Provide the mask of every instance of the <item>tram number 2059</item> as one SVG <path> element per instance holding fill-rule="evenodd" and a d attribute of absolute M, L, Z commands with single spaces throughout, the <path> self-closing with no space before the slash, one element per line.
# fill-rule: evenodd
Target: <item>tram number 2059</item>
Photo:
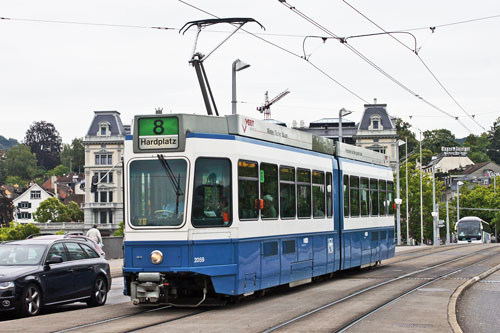
<path fill-rule="evenodd" d="M 205 261 L 205 257 L 194 257 L 194 263 L 204 263 Z"/>

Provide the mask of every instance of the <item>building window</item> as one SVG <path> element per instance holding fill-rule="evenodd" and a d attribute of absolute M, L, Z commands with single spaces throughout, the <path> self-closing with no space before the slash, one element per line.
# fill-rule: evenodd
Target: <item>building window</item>
<path fill-rule="evenodd" d="M 107 218 L 108 212 L 106 211 L 101 211 L 100 214 L 100 223 L 102 224 L 106 224 L 107 222 Z"/>
<path fill-rule="evenodd" d="M 113 173 L 111 170 L 108 174 L 107 170 L 102 172 L 98 172 L 94 173 L 98 176 L 99 183 L 113 183 Z"/>
<path fill-rule="evenodd" d="M 21 212 L 17 214 L 18 219 L 31 219 L 31 213 L 27 212 Z"/>
<path fill-rule="evenodd" d="M 24 201 L 22 203 L 21 201 L 18 205 L 18 208 L 31 208 L 31 203 Z"/>
<path fill-rule="evenodd" d="M 112 165 L 112 154 L 96 154 L 95 157 L 95 164 L 98 165 Z"/>
<path fill-rule="evenodd" d="M 110 123 L 108 122 L 100 122 L 99 125 L 99 129 L 97 135 L 100 136 L 108 136 L 111 134 L 110 131 Z"/>
<path fill-rule="evenodd" d="M 40 199 L 41 197 L 41 191 L 39 190 L 32 190 L 30 193 L 30 198 L 33 199 Z"/>
<path fill-rule="evenodd" d="M 381 116 L 377 114 L 376 115 L 372 115 L 370 118 L 370 123 L 369 130 L 383 130 L 382 122 L 381 120 Z"/>

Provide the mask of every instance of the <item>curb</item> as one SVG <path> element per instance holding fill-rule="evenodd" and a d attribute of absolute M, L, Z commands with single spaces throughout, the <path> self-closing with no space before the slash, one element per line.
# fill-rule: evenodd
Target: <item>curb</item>
<path fill-rule="evenodd" d="M 470 279 L 458 287 L 452 295 L 448 304 L 448 321 L 454 333 L 463 333 L 463 331 L 458 323 L 456 315 L 456 306 L 458 299 L 464 291 L 470 287 L 475 283 L 500 269 L 500 264 Z"/>

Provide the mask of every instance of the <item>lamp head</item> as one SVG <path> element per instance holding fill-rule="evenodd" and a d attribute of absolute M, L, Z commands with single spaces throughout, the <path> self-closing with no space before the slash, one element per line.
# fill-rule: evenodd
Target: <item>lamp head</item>
<path fill-rule="evenodd" d="M 233 70 L 238 71 L 240 71 L 249 67 L 250 67 L 250 64 L 248 64 L 238 59 L 233 62 Z"/>

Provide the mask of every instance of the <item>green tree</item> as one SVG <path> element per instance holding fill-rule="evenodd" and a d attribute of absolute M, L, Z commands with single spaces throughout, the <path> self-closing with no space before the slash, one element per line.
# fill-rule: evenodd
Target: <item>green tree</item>
<path fill-rule="evenodd" d="M 415 163 L 409 161 L 408 166 L 408 203 L 406 200 L 406 164 L 402 163 L 400 167 L 400 195 L 402 200 L 401 209 L 401 226 L 403 238 L 406 234 L 406 205 L 408 205 L 410 218 L 409 219 L 410 237 L 421 243 L 420 193 L 420 170 L 415 167 Z M 432 193 L 433 189 L 432 180 L 432 175 L 425 174 L 422 178 L 423 217 L 424 235 L 424 242 L 433 239 L 433 218 L 430 213 L 433 211 Z M 443 183 L 436 178 L 436 203 L 438 203 L 444 189 Z"/>
<path fill-rule="evenodd" d="M 49 176 L 62 176 L 69 173 L 69 167 L 61 164 L 57 166 L 54 169 L 47 171 L 46 175 Z"/>
<path fill-rule="evenodd" d="M 7 227 L 9 224 L 14 218 L 13 213 L 14 207 L 10 198 L 4 196 L 0 196 L 0 228 L 3 227 Z"/>
<path fill-rule="evenodd" d="M 53 124 L 42 121 L 34 122 L 27 131 L 24 140 L 24 144 L 30 147 L 31 152 L 35 153 L 38 161 L 38 164 L 48 170 L 52 169 L 60 163 L 60 154 L 62 146 L 62 140 L 58 132 Z"/>
<path fill-rule="evenodd" d="M 486 162 L 490 160 L 489 156 L 487 154 L 487 150 L 489 143 L 488 137 L 487 133 L 483 133 L 478 136 L 471 134 L 465 138 L 464 147 L 470 147 L 470 150 L 467 155 L 474 163 L 479 163 Z"/>
<path fill-rule="evenodd" d="M 16 176 L 8 176 L 5 181 L 5 184 L 14 185 L 25 185 L 27 182 L 27 180 L 20 178 L 22 177 Z"/>
<path fill-rule="evenodd" d="M 84 214 L 77 203 L 73 201 L 71 201 L 67 206 L 68 212 L 71 220 L 74 221 L 79 221 L 83 220 L 84 216 Z"/>
<path fill-rule="evenodd" d="M 69 211 L 67 206 L 60 202 L 57 198 L 51 197 L 41 202 L 39 206 L 35 212 L 34 215 L 35 220 L 39 222 L 64 222 L 70 220 L 70 216 Z"/>
<path fill-rule="evenodd" d="M 500 164 L 500 116 L 494 123 L 487 135 L 488 137 L 489 143 L 487 153 L 491 160 L 498 164 Z"/>
<path fill-rule="evenodd" d="M 500 206 L 500 191 L 494 191 L 493 184 L 488 186 L 474 185 L 470 188 L 468 183 L 460 187 L 460 208 L 473 208 L 494 209 L 498 209 Z M 496 224 L 496 220 L 497 212 L 485 210 L 471 210 L 469 209 L 465 210 L 460 209 L 460 217 L 469 216 L 476 216 L 490 223 L 490 228 L 486 228 L 486 231 L 493 232 L 496 225 L 498 231 L 500 228 L 500 224 Z M 455 222 L 456 220 L 456 197 L 453 201 L 453 216 Z M 496 181 L 500 181 L 500 177 L 498 177 Z"/>
<path fill-rule="evenodd" d="M 397 133 L 400 139 L 404 141 L 407 140 L 408 147 L 408 153 L 418 150 L 419 142 L 416 138 L 416 137 L 415 133 L 411 131 L 411 124 L 407 122 L 405 122 L 400 118 L 396 118 L 396 127 Z M 401 151 L 400 152 L 400 156 L 402 156 Z"/>
<path fill-rule="evenodd" d="M 423 132 L 424 139 L 422 140 L 422 144 L 423 148 L 429 149 L 435 154 L 439 154 L 441 151 L 441 147 L 454 147 L 458 145 L 456 141 L 455 135 L 450 132 L 449 130 L 445 129 L 437 129 L 435 130 L 428 130 Z"/>
<path fill-rule="evenodd" d="M 82 172 L 84 167 L 85 159 L 83 142 L 83 138 L 74 138 L 71 144 L 64 144 L 63 149 L 61 153 L 61 163 L 71 169 L 70 171 L 75 172 Z"/>
<path fill-rule="evenodd" d="M 17 145 L 9 150 L 6 154 L 5 167 L 6 167 L 7 175 L 12 176 L 18 176 L 24 179 L 30 180 L 36 176 L 39 172 L 37 166 L 37 162 L 35 154 L 31 153 L 30 148 L 24 145 Z"/>

